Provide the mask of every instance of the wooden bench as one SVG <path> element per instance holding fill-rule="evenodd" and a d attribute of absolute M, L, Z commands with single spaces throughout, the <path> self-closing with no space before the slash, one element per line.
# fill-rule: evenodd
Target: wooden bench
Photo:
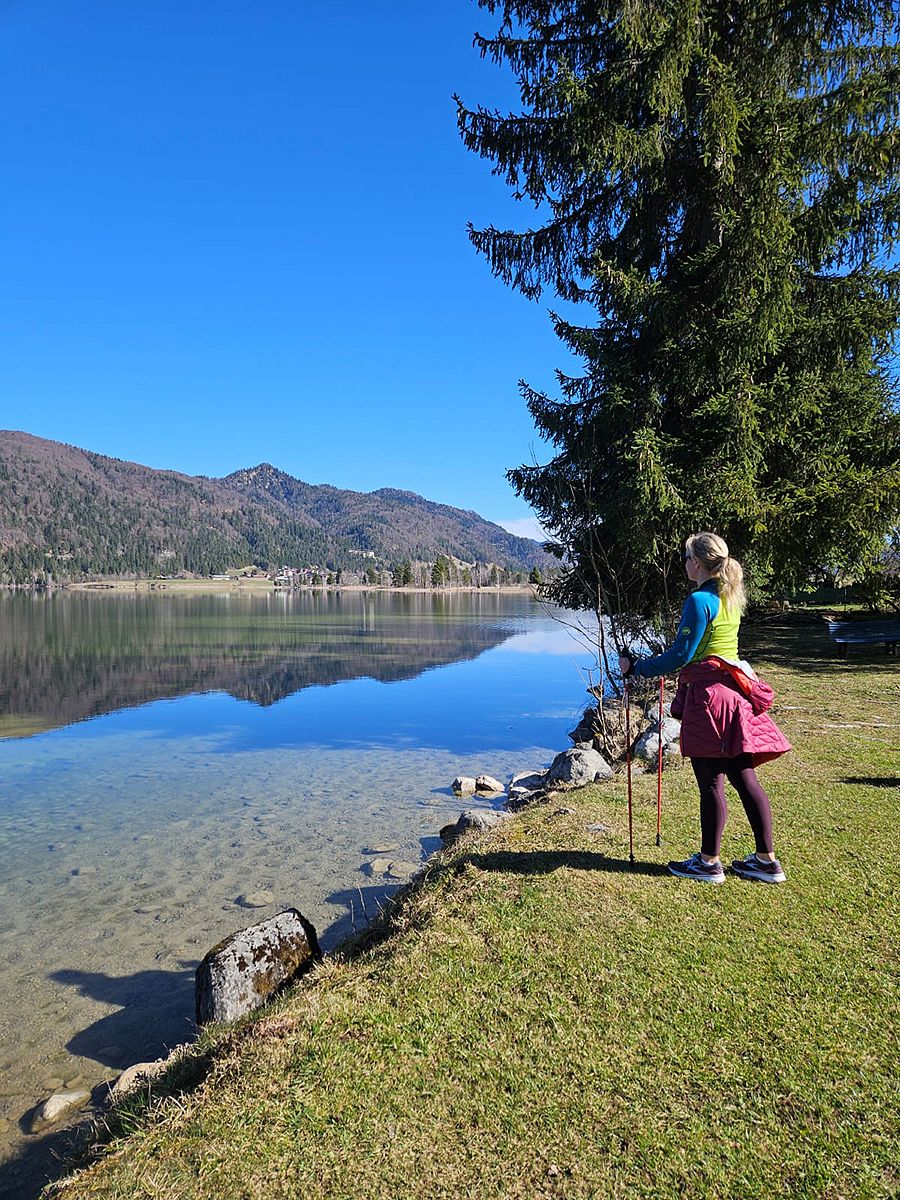
<path fill-rule="evenodd" d="M 830 637 L 838 645 L 840 657 L 847 658 L 848 645 L 860 645 L 884 643 L 886 654 L 896 654 L 897 645 L 900 640 L 900 620 L 842 621 L 829 620 L 827 624 Z"/>

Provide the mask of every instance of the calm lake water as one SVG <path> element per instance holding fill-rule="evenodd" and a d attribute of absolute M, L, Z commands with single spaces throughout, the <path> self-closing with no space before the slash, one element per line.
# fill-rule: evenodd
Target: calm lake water
<path fill-rule="evenodd" d="M 207 949 L 233 931 L 293 904 L 312 920 L 326 949 L 333 946 L 440 845 L 436 834 L 462 807 L 448 787 L 456 774 L 490 773 L 504 781 L 513 771 L 543 766 L 568 743 L 565 735 L 583 706 L 589 654 L 542 606 L 522 595 L 283 594 L 206 596 L 82 593 L 34 596 L 0 594 L 0 1155 L 22 1155 L 21 1116 L 61 1085 L 92 1087 L 192 1036 L 193 971 Z M 393 875 L 372 877 L 366 867 L 376 856 L 394 862 Z M 251 911 L 237 898 L 264 890 L 273 903 Z"/>

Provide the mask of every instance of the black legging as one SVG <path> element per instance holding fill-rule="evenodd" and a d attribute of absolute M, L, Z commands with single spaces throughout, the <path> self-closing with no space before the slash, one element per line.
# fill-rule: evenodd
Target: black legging
<path fill-rule="evenodd" d="M 754 835 L 756 852 L 772 853 L 772 830 L 770 801 L 755 774 L 750 754 L 744 754 L 731 758 L 690 758 L 700 791 L 701 852 L 708 857 L 719 856 L 723 831 L 727 820 L 727 807 L 724 784 L 726 776 L 739 795 Z"/>

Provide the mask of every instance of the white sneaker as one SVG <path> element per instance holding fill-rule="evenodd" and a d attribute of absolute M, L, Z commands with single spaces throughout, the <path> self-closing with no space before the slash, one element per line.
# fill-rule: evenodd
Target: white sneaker
<path fill-rule="evenodd" d="M 734 860 L 731 865 L 734 872 L 742 878 L 768 883 L 786 883 L 786 875 L 778 859 L 767 861 L 759 859 L 755 851 L 740 860 Z"/>

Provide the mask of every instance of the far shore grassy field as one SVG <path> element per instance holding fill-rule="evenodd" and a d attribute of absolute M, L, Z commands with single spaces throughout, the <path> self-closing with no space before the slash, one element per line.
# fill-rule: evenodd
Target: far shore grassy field
<path fill-rule="evenodd" d="M 430 862 L 421 882 L 403 894 L 380 924 L 308 975 L 273 1005 L 236 1028 L 207 1030 L 190 1058 L 152 1095 L 142 1092 L 120 1109 L 93 1165 L 50 1193 L 62 1200 L 162 1198 L 415 1197 L 562 1197 L 859 1198 L 900 1196 L 900 1106 L 898 1102 L 898 956 L 900 860 L 897 850 L 900 669 L 880 648 L 855 649 L 841 662 L 820 626 L 767 624 L 753 628 L 744 650 L 777 690 L 776 717 L 796 749 L 761 772 L 773 799 L 777 845 L 790 879 L 782 888 L 731 878 L 720 888 L 672 878 L 663 863 L 697 848 L 695 785 L 689 766 L 668 771 L 664 779 L 663 848 L 655 847 L 656 784 L 652 774 L 636 781 L 636 865 L 628 866 L 624 776 L 526 810 L 490 836 L 464 843 Z M 751 849 L 745 818 L 735 801 L 722 852 L 727 861 Z"/>

